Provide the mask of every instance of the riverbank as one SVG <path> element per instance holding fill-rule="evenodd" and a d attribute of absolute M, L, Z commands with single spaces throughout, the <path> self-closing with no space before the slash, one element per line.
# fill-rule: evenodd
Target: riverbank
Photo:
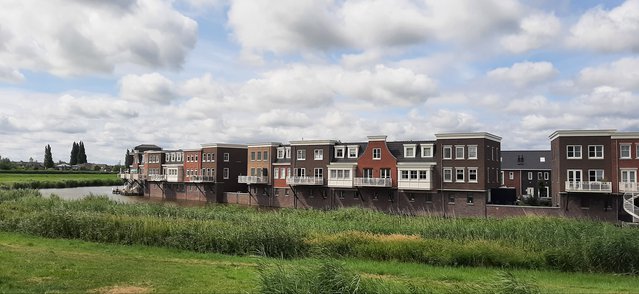
<path fill-rule="evenodd" d="M 62 173 L 53 173 L 35 172 L 29 173 L 25 172 L 7 173 L 0 173 L 0 189 L 32 189 L 55 188 L 67 188 L 93 186 L 111 186 L 122 185 L 123 181 L 116 174 L 110 173 L 70 173 L 66 172 Z"/>

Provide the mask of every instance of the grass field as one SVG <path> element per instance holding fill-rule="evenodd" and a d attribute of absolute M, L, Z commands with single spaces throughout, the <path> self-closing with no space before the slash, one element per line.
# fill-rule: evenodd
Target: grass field
<path fill-rule="evenodd" d="M 116 174 L 84 173 L 0 173 L 0 187 L 13 188 L 61 188 L 68 187 L 91 186 L 96 186 L 117 185 L 123 183 Z"/>
<path fill-rule="evenodd" d="M 103 244 L 72 240 L 52 239 L 0 232 L 0 293 L 26 292 L 30 293 L 61 292 L 124 293 L 168 292 L 181 293 L 252 293 L 260 291 L 259 265 L 274 263 L 295 269 L 316 263 L 315 259 L 281 260 L 259 257 L 239 257 L 152 247 Z M 473 293 L 483 289 L 489 291 L 498 289 L 490 288 L 502 270 L 485 268 L 465 268 L 437 267 L 413 263 L 367 261 L 354 259 L 343 259 L 345 268 L 360 275 L 365 279 L 400 285 L 415 285 L 424 292 L 447 293 L 467 292 Z M 536 285 L 542 293 L 633 293 L 639 289 L 639 279 L 633 276 L 529 270 L 509 270 L 514 276 Z"/>

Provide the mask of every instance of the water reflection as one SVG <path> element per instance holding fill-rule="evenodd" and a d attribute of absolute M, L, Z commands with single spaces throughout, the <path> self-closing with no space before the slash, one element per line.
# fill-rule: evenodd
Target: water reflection
<path fill-rule="evenodd" d="M 90 195 L 104 195 L 111 199 L 121 203 L 162 203 L 173 204 L 181 206 L 206 206 L 207 204 L 203 202 L 195 201 L 167 200 L 137 196 L 127 196 L 116 194 L 112 194 L 112 190 L 115 188 L 122 188 L 118 186 L 98 186 L 95 187 L 58 188 L 40 189 L 39 190 L 43 197 L 49 197 L 54 194 L 65 200 L 78 200 Z"/>

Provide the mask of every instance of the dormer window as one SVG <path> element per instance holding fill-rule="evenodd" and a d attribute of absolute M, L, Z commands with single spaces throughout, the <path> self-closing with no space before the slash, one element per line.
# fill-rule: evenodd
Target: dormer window
<path fill-rule="evenodd" d="M 432 158 L 433 156 L 433 144 L 422 144 L 421 147 L 421 157 L 426 158 Z"/>
<path fill-rule="evenodd" d="M 373 148 L 372 153 L 373 160 L 381 160 L 381 148 Z"/>
<path fill-rule="evenodd" d="M 404 147 L 404 157 L 407 158 L 414 158 L 415 156 L 416 144 L 405 144 Z"/>
<path fill-rule="evenodd" d="M 335 147 L 335 158 L 344 158 L 345 148 L 342 146 L 338 146 L 340 147 Z"/>
<path fill-rule="evenodd" d="M 285 148 L 283 147 L 278 147 L 277 150 L 277 158 L 279 159 L 283 159 L 285 156 Z"/>
<path fill-rule="evenodd" d="M 348 158 L 357 158 L 358 156 L 358 147 L 356 146 L 348 146 Z"/>

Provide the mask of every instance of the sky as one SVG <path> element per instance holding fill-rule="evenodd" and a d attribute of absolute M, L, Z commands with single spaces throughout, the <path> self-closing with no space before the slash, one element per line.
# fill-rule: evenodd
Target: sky
<path fill-rule="evenodd" d="M 489 132 L 503 137 L 501 149 L 549 149 L 548 136 L 556 129 L 616 129 L 622 131 L 639 131 L 639 1 L 499 0 L 270 0 L 0 0 L 0 156 L 18 160 L 43 160 L 45 145 L 51 144 L 54 161 L 68 161 L 73 141 L 84 141 L 89 162 L 116 164 L 123 160 L 125 151 L 139 144 L 156 144 L 166 149 L 197 148 L 203 143 L 245 143 L 315 139 L 365 141 L 368 135 L 388 135 L 390 140 L 432 139 L 437 132 Z"/>

